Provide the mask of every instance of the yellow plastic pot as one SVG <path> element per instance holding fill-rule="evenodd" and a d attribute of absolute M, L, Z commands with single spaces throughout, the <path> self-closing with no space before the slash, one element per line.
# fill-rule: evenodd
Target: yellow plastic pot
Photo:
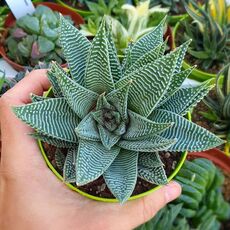
<path fill-rule="evenodd" d="M 57 171 L 53 166 L 49 160 L 44 149 L 41 141 L 39 140 L 38 139 L 38 144 L 41 151 L 43 157 L 47 165 L 57 178 L 67 185 L 70 189 L 84 196 L 93 200 L 104 202 L 118 202 L 118 200 L 113 198 L 105 198 L 94 196 L 84 192 L 79 189 L 75 187 L 71 184 L 69 183 L 65 183 L 62 176 Z M 168 177 L 168 182 L 172 180 L 177 174 L 181 168 L 185 160 L 186 160 L 187 152 L 183 152 L 181 156 L 181 158 L 172 174 Z M 130 197 L 129 200 L 132 200 L 140 198 L 145 196 L 155 191 L 161 187 L 162 186 L 157 186 L 152 189 L 143 193 L 136 195 Z M 51 92 L 51 88 L 46 94 L 46 96 L 50 95 L 52 91 Z M 189 112 L 188 117 L 188 118 L 191 122 L 191 115 Z"/>

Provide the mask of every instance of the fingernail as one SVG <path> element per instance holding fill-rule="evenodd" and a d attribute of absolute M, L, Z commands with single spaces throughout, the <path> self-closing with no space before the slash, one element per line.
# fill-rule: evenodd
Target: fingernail
<path fill-rule="evenodd" d="M 174 181 L 171 182 L 167 185 L 165 187 L 165 193 L 166 201 L 169 202 L 170 202 L 178 197 L 179 197 L 179 196 L 181 193 L 181 188 L 180 184 Z"/>

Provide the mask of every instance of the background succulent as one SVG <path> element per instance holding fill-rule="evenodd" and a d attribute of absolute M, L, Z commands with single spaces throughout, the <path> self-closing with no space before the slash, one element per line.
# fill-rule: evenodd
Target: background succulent
<path fill-rule="evenodd" d="M 32 136 L 57 147 L 67 147 L 68 151 L 63 168 L 64 181 L 75 183 L 79 186 L 95 180 L 103 175 L 106 183 L 113 195 L 122 203 L 130 197 L 134 189 L 138 176 L 154 184 L 167 184 L 167 179 L 163 165 L 157 152 L 162 150 L 175 151 L 198 151 L 211 148 L 222 143 L 222 140 L 206 130 L 192 123 L 183 117 L 210 89 L 210 83 L 206 82 L 194 88 L 180 88 L 183 81 L 190 74 L 192 68 L 181 72 L 182 61 L 189 43 L 184 44 L 169 54 L 164 55 L 165 45 L 163 41 L 163 34 L 164 20 L 153 30 L 128 47 L 122 66 L 120 65 L 113 42 L 110 28 L 105 28 L 104 20 L 92 43 L 67 21 L 61 17 L 61 30 L 60 41 L 62 45 L 64 54 L 70 69 L 70 75 L 56 63 L 52 63 L 51 70 L 48 71 L 48 77 L 53 87 L 54 98 L 44 98 L 33 95 L 31 104 L 14 108 L 15 115 L 38 131 Z"/>
<path fill-rule="evenodd" d="M 191 48 L 187 52 L 195 58 L 196 58 L 201 68 L 208 71 L 211 66 L 216 65 L 222 65 L 229 62 L 230 56 L 230 14 L 228 14 L 229 10 L 227 7 L 225 0 L 219 0 L 206 1 L 204 6 L 199 5 L 192 0 L 188 0 L 188 3 L 185 2 L 185 7 L 188 13 L 192 19 L 192 24 L 190 19 L 185 20 L 183 24 L 185 29 L 185 40 L 192 38 Z"/>
<path fill-rule="evenodd" d="M 208 96 L 202 101 L 208 106 L 209 110 L 208 112 L 200 112 L 205 118 L 211 121 L 214 129 L 217 135 L 222 138 L 226 141 L 224 151 L 229 157 L 230 153 L 230 65 L 228 65 L 221 71 L 220 72 L 217 77 L 215 89 L 215 93 L 217 97 L 216 100 Z M 223 83 L 221 83 L 222 77 L 224 74 L 224 78 Z"/>
<path fill-rule="evenodd" d="M 22 65 L 28 66 L 35 66 L 40 61 L 45 62 L 49 62 L 52 60 L 54 60 L 60 64 L 65 63 L 64 59 L 59 42 L 58 37 L 59 37 L 58 30 L 58 23 L 59 13 L 51 10 L 51 9 L 45 6 L 40 5 L 36 7 L 35 12 L 31 15 L 27 15 L 22 17 L 16 21 L 16 25 L 11 29 L 10 29 L 8 38 L 6 40 L 6 45 L 8 49 L 7 55 L 13 60 Z"/>
<path fill-rule="evenodd" d="M 224 200 L 222 193 L 222 186 L 224 181 L 224 177 L 221 171 L 210 161 L 206 159 L 199 158 L 191 161 L 186 161 L 181 170 L 175 179 L 182 185 L 182 194 L 178 199 L 161 210 L 153 219 L 136 229 L 137 230 L 163 230 L 167 229 L 172 230 L 187 230 L 191 229 L 202 230 L 215 230 L 220 229 L 222 221 L 228 220 L 230 217 L 230 204 Z"/>

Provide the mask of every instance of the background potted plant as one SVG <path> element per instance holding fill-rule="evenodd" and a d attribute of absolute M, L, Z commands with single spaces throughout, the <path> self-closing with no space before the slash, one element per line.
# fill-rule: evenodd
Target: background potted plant
<path fill-rule="evenodd" d="M 189 0 L 188 3 L 184 3 L 185 7 L 187 11 L 190 16 L 181 21 L 175 26 L 174 33 L 175 43 L 178 44 L 184 40 L 187 40 L 188 38 L 192 38 L 192 43 L 187 55 L 183 64 L 184 69 L 190 68 L 192 64 L 193 66 L 195 63 L 198 67 L 194 69 L 190 77 L 199 81 L 203 81 L 211 78 L 215 79 L 216 75 L 226 62 L 228 62 L 230 57 L 230 43 L 229 45 L 230 31 L 229 27 L 230 19 L 229 8 L 224 0 L 219 1 L 215 0 L 211 1 L 205 1 L 205 5 L 200 6 L 193 1 L 194 0 Z"/>
<path fill-rule="evenodd" d="M 145 195 L 158 188 L 157 185 L 165 184 L 178 172 L 186 157 L 186 151 L 199 151 L 212 148 L 224 142 L 218 137 L 183 117 L 211 88 L 209 82 L 205 82 L 197 87 L 187 88 L 180 87 L 185 78 L 190 74 L 191 70 L 181 71 L 182 61 L 188 46 L 188 41 L 174 51 L 164 56 L 165 46 L 163 39 L 164 20 L 154 30 L 144 36 L 131 46 L 129 46 L 121 66 L 117 57 L 115 46 L 112 39 L 111 28 L 107 28 L 104 19 L 92 43 L 65 19 L 61 17 L 61 35 L 60 40 L 71 72 L 67 72 L 56 63 L 52 63 L 51 70 L 48 71 L 48 77 L 52 85 L 53 97 L 43 97 L 32 95 L 32 103 L 14 108 L 14 112 L 18 117 L 36 130 L 32 136 L 38 139 L 43 155 L 50 169 L 72 189 L 90 198 L 108 202 L 114 202 L 118 200 L 123 203 L 129 199 L 134 199 Z M 173 167 L 168 158 L 175 159 L 177 165 Z M 101 191 L 111 191 L 103 197 Z M 54 154 L 55 158 L 49 158 L 50 153 Z M 169 170 L 164 168 L 164 164 L 169 166 Z"/>
<path fill-rule="evenodd" d="M 48 62 L 51 60 L 55 60 L 61 64 L 65 64 L 66 62 L 63 58 L 62 52 L 58 40 L 58 12 L 60 12 L 71 17 L 75 25 L 80 25 L 78 24 L 83 23 L 83 19 L 77 14 L 63 7 L 53 3 L 36 3 L 36 9 L 33 15 L 27 15 L 22 17 L 16 21 L 11 13 L 7 16 L 5 23 L 5 28 L 7 28 L 3 34 L 4 40 L 0 48 L 0 53 L 5 60 L 14 68 L 19 71 L 25 70 L 25 66 L 35 66 L 40 61 L 44 62 Z"/>

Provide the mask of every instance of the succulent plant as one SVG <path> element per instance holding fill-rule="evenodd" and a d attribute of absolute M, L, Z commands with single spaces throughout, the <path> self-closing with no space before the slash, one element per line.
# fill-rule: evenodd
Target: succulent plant
<path fill-rule="evenodd" d="M 6 43 L 8 50 L 7 55 L 13 60 L 22 65 L 29 66 L 35 66 L 39 61 L 44 62 L 50 62 L 52 59 L 61 64 L 65 62 L 59 43 L 58 22 L 59 15 L 58 12 L 53 11 L 49 8 L 42 5 L 36 7 L 35 12 L 31 15 L 26 15 L 20 18 L 16 21 L 16 25 L 10 30 L 8 38 L 6 39 Z"/>
<path fill-rule="evenodd" d="M 175 151 L 198 151 L 211 148 L 224 142 L 218 137 L 183 117 L 211 88 L 210 83 L 206 82 L 195 88 L 180 88 L 183 81 L 190 73 L 192 69 L 181 71 L 182 61 L 189 43 L 187 42 L 169 54 L 164 55 L 165 44 L 163 40 L 164 19 L 154 31 L 147 34 L 135 43 L 129 46 L 122 65 L 120 65 L 112 38 L 110 28 L 106 28 L 104 19 L 92 43 L 62 17 L 60 21 L 61 29 L 60 41 L 70 70 L 69 74 L 56 63 L 52 63 L 51 68 L 48 72 L 48 77 L 51 83 L 55 98 L 44 98 L 32 95 L 33 103 L 13 108 L 16 116 L 36 130 L 34 137 L 54 146 L 69 148 L 63 168 L 64 181 L 74 183 L 78 186 L 84 185 L 102 176 L 113 195 L 122 203 L 130 197 L 134 189 L 138 176 L 154 184 L 167 184 L 167 178 L 162 164 L 158 152 L 162 150 Z"/>
<path fill-rule="evenodd" d="M 215 132 L 218 136 L 222 138 L 226 141 L 224 150 L 227 155 L 230 156 L 230 65 L 227 65 L 221 70 L 217 76 L 216 82 L 215 91 L 217 98 L 216 100 L 211 98 L 212 97 L 208 96 L 202 101 L 208 106 L 209 110 L 208 112 L 200 112 L 205 118 L 211 121 Z M 221 80 L 223 75 L 224 75 L 224 79 L 222 84 L 221 85 Z"/>
<path fill-rule="evenodd" d="M 192 0 L 188 0 L 188 3 L 184 2 L 185 7 L 188 13 L 191 17 L 193 21 L 189 20 L 184 20 L 185 36 L 185 40 L 192 38 L 191 48 L 188 51 L 190 55 L 199 60 L 199 64 L 203 70 L 207 70 L 214 65 L 222 65 L 227 62 L 229 62 L 230 56 L 230 14 L 228 14 L 229 10 L 226 5 L 225 0 L 219 0 L 205 1 L 205 5 L 201 6 L 196 3 Z"/>

